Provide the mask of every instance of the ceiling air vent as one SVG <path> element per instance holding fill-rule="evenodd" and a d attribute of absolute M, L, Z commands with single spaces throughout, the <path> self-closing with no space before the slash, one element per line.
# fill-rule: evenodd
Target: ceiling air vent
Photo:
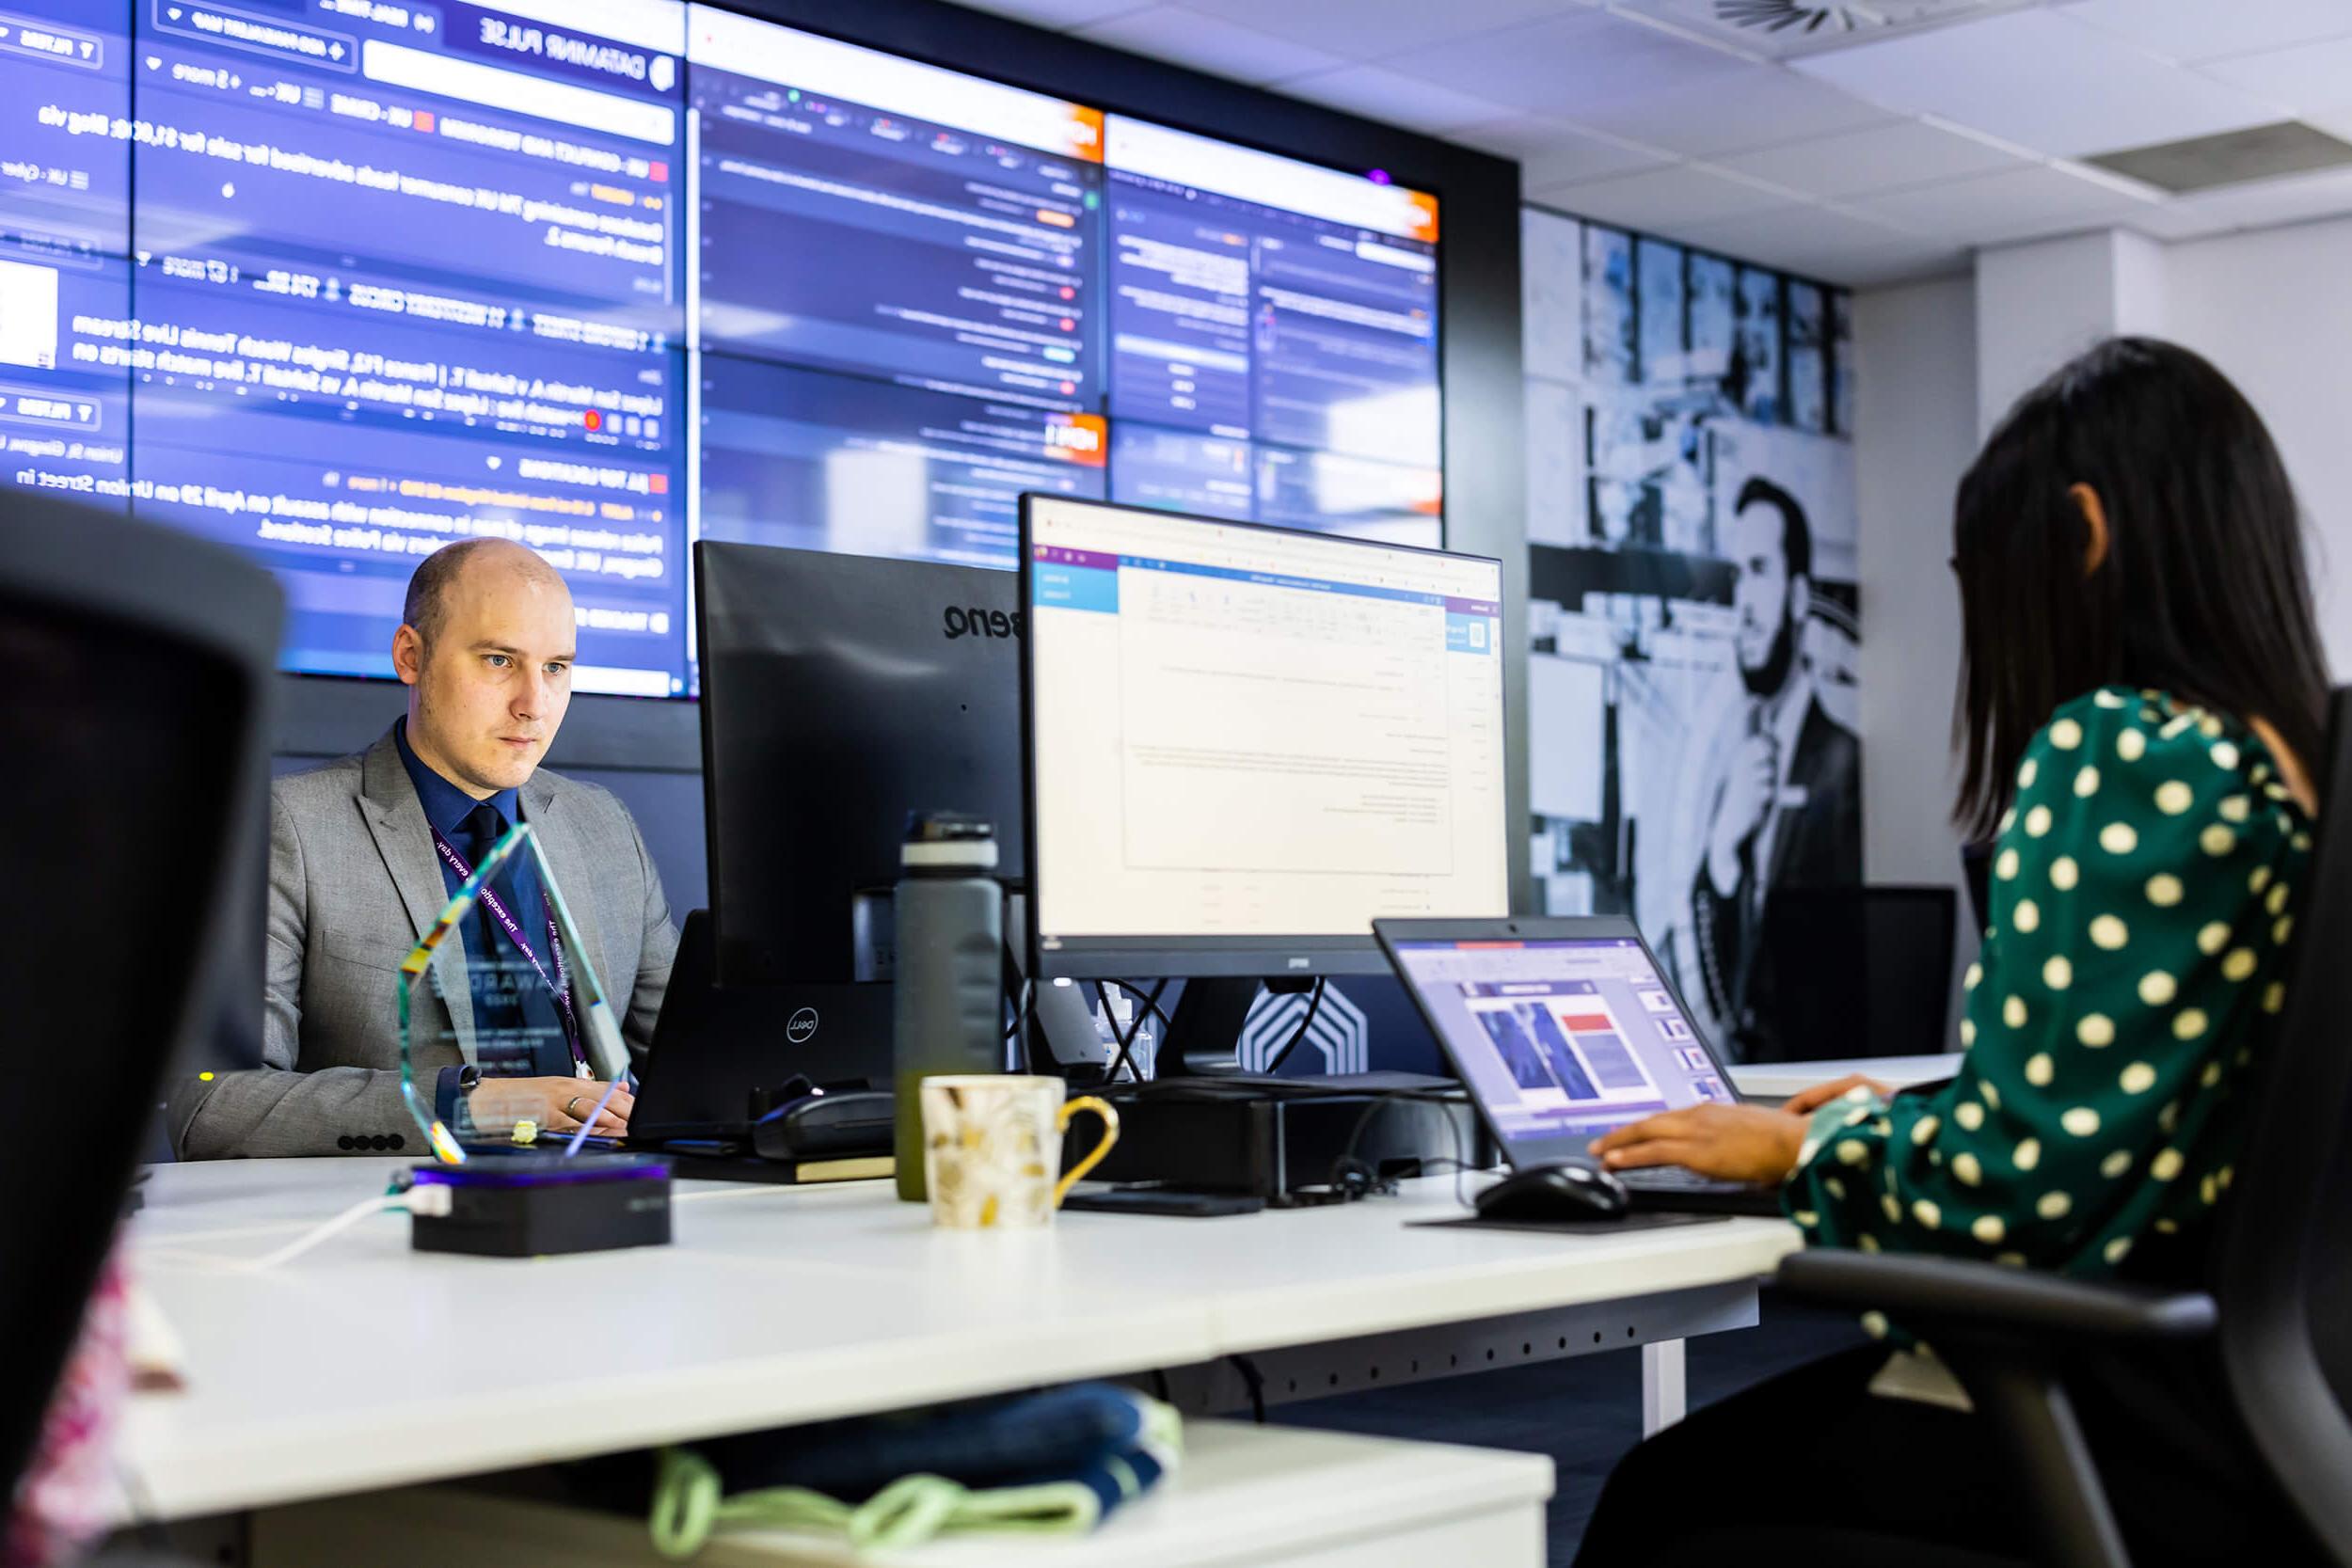
<path fill-rule="evenodd" d="M 2026 0 L 1620 0 L 1610 8 L 1650 18 L 1771 57 L 1790 58 L 2015 9 Z"/>
<path fill-rule="evenodd" d="M 2284 121 L 2249 129 L 2091 156 L 2085 162 L 2178 195 L 2352 165 L 2352 144 L 2299 121 Z"/>

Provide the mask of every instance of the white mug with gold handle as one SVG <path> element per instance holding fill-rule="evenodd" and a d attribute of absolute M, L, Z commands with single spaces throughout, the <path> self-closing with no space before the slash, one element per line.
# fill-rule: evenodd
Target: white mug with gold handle
<path fill-rule="evenodd" d="M 1067 1087 L 1059 1078 L 1018 1075 L 939 1075 L 924 1079 L 920 1087 L 927 1183 L 934 1225 L 956 1229 L 1031 1228 L 1048 1226 L 1070 1189 L 1107 1155 L 1120 1134 L 1117 1110 L 1093 1096 L 1066 1101 Z M 1057 1180 L 1066 1128 L 1082 1112 L 1100 1117 L 1104 1135 L 1089 1152 Z"/>

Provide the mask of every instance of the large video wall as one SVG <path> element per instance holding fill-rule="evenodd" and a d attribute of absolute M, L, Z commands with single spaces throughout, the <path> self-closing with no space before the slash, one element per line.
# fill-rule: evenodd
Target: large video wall
<path fill-rule="evenodd" d="M 458 537 L 516 537 L 565 571 L 581 618 L 577 689 L 661 697 L 692 689 L 687 551 L 697 536 L 1010 567 L 1018 493 L 1040 489 L 1434 546 L 1440 536 L 1438 202 L 1429 195 L 679 0 L 246 0 L 0 1 L 0 483 L 71 493 L 240 546 L 273 567 L 290 594 L 289 669 L 381 675 L 414 559 Z"/>
<path fill-rule="evenodd" d="M 1842 291 L 1617 229 L 1531 208 L 1522 216 L 1529 475 L 1529 795 L 1538 895 L 1549 913 L 1629 913 L 1656 946 L 1699 1025 L 1736 1060 L 1799 1056 L 1767 957 L 1792 890 L 1851 887 L 1862 880 L 1859 747 L 1859 618 L 1850 299 Z"/>

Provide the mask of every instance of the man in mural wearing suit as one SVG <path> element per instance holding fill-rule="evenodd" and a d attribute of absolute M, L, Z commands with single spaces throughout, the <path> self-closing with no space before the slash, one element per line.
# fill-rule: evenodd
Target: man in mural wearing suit
<path fill-rule="evenodd" d="M 1856 886 L 1861 880 L 1860 784 L 1857 736 L 1824 709 L 1803 646 L 1814 586 L 1809 520 L 1798 500 L 1781 486 L 1757 476 L 1740 490 L 1727 535 L 1737 575 L 1735 647 L 1746 695 L 1710 751 L 1712 771 L 1705 794 L 1701 855 L 1689 897 L 1697 979 L 1733 1060 L 1783 1060 L 1804 1048 L 1776 1028 L 1772 966 L 1759 961 L 1771 894 L 1781 887 Z"/>

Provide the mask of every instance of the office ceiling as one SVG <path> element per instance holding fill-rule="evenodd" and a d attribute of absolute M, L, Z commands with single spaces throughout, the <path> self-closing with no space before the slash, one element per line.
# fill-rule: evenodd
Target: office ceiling
<path fill-rule="evenodd" d="M 2125 150 L 2236 133 L 2292 119 L 2352 141 L 2352 0 L 962 0 L 968 5 L 1519 159 L 1527 199 L 1840 282 L 1865 286 L 1955 269 L 1975 246 L 2110 226 L 2171 240 L 2352 212 L 2352 168 L 2300 172 L 2177 196 L 2080 161 Z"/>

